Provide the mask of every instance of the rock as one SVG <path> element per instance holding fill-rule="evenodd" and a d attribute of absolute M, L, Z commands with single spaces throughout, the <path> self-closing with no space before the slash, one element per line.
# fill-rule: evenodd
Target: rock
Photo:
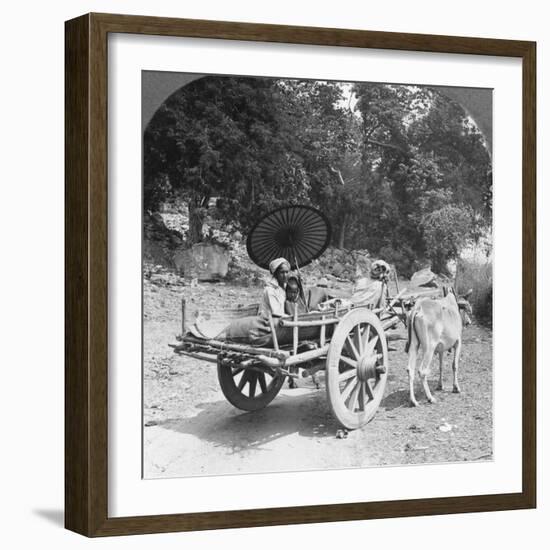
<path fill-rule="evenodd" d="M 348 431 L 345 429 L 338 429 L 336 433 L 336 438 L 338 439 L 342 439 L 347 438 L 348 434 Z"/>
<path fill-rule="evenodd" d="M 413 424 L 407 428 L 415 433 L 420 433 L 424 432 L 424 428 Z"/>
<path fill-rule="evenodd" d="M 333 267 L 332 270 L 332 274 L 336 277 L 341 277 L 343 274 L 345 269 L 344 267 L 340 262 L 336 262 Z"/>
<path fill-rule="evenodd" d="M 178 271 L 186 277 L 196 278 L 203 281 L 223 278 L 227 275 L 230 257 L 229 253 L 226 248 L 218 244 L 198 243 L 189 248 L 181 248 L 177 250 L 174 256 L 174 263 Z"/>
<path fill-rule="evenodd" d="M 157 264 L 162 261 L 162 267 L 170 268 L 174 266 L 167 246 L 163 246 L 164 243 L 155 240 L 145 239 L 143 243 L 143 256 L 144 262 Z"/>
<path fill-rule="evenodd" d="M 424 451 L 428 450 L 429 447 L 427 446 L 414 446 L 409 443 L 407 443 L 404 448 L 405 453 L 406 452 L 417 451 Z"/>

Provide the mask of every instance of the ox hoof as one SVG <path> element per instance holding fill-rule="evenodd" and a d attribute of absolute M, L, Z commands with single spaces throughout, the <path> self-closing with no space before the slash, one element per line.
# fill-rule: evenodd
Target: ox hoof
<path fill-rule="evenodd" d="M 444 390 L 443 385 L 444 384 L 438 384 L 436 388 L 436 391 L 442 391 Z"/>
<path fill-rule="evenodd" d="M 461 393 L 461 391 L 460 387 L 456 386 L 454 386 L 453 389 L 453 393 Z"/>
<path fill-rule="evenodd" d="M 419 403 L 415 400 L 410 400 L 410 406 L 413 407 L 418 407 L 419 405 Z"/>
<path fill-rule="evenodd" d="M 428 402 L 432 404 L 433 404 L 437 403 L 437 399 L 432 396 L 433 397 L 428 398 Z"/>

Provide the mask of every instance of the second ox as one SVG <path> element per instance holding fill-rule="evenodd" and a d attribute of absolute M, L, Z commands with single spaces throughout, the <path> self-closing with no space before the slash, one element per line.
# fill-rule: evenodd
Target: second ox
<path fill-rule="evenodd" d="M 468 299 L 472 292 L 471 288 L 465 295 L 457 297 L 453 289 L 444 289 L 444 297 L 437 299 L 424 299 L 416 303 L 411 312 L 408 325 L 408 339 L 406 350 L 409 354 L 408 367 L 411 405 L 419 406 L 414 394 L 414 381 L 418 354 L 421 350 L 423 355 L 419 369 L 419 373 L 427 400 L 432 403 L 436 401 L 430 391 L 427 380 L 434 354 L 439 354 L 439 380 L 438 389 L 442 391 L 443 352 L 454 350 L 453 367 L 453 392 L 460 392 L 460 387 L 458 381 L 458 365 L 462 342 L 462 327 L 470 324 L 472 309 Z"/>

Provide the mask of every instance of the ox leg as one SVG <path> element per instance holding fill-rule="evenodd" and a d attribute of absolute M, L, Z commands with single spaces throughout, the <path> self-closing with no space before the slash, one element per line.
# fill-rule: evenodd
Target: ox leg
<path fill-rule="evenodd" d="M 427 377 L 430 371 L 430 367 L 433 357 L 435 350 L 433 347 L 426 350 L 422 359 L 422 361 L 419 369 L 419 373 L 425 393 L 429 402 L 435 404 L 436 400 L 432 395 L 428 384 Z"/>
<path fill-rule="evenodd" d="M 460 393 L 461 391 L 458 381 L 458 370 L 459 358 L 461 350 L 461 340 L 459 340 L 455 346 L 455 350 L 452 367 L 453 371 L 453 393 Z"/>
<path fill-rule="evenodd" d="M 409 394 L 410 404 L 413 406 L 417 406 L 419 405 L 415 397 L 414 392 L 414 383 L 416 367 L 417 357 L 417 341 L 411 343 L 409 349 L 408 364 L 409 386 Z"/>
<path fill-rule="evenodd" d="M 439 352 L 439 380 L 437 388 L 439 391 L 443 391 L 443 352 Z"/>

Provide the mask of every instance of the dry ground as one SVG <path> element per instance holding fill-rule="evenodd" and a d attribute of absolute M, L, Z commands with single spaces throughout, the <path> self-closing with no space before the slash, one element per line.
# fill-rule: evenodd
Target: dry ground
<path fill-rule="evenodd" d="M 492 331 L 475 324 L 465 329 L 459 376 L 462 394 L 452 394 L 451 355 L 445 358 L 444 392 L 435 391 L 438 368 L 434 362 L 430 384 L 438 403 L 428 404 L 418 383 L 416 393 L 421 407 L 413 408 L 408 405 L 408 381 L 403 341 L 393 343 L 398 350 L 390 353 L 390 370 L 385 396 L 375 418 L 363 429 L 350 432 L 343 440 L 336 437 L 338 427 L 329 410 L 322 373 L 320 390 L 308 379 L 301 379 L 297 389 L 284 388 L 268 407 L 256 413 L 246 413 L 230 406 L 219 389 L 215 365 L 174 354 L 168 345 L 180 331 L 182 295 L 195 304 L 208 303 L 210 307 L 243 305 L 258 301 L 262 289 L 225 284 L 205 283 L 193 288 L 173 281 L 167 285 L 161 280 L 155 284 L 146 279 L 144 286 L 144 471 L 146 478 L 304 470 L 390 465 L 488 460 L 492 459 Z"/>

